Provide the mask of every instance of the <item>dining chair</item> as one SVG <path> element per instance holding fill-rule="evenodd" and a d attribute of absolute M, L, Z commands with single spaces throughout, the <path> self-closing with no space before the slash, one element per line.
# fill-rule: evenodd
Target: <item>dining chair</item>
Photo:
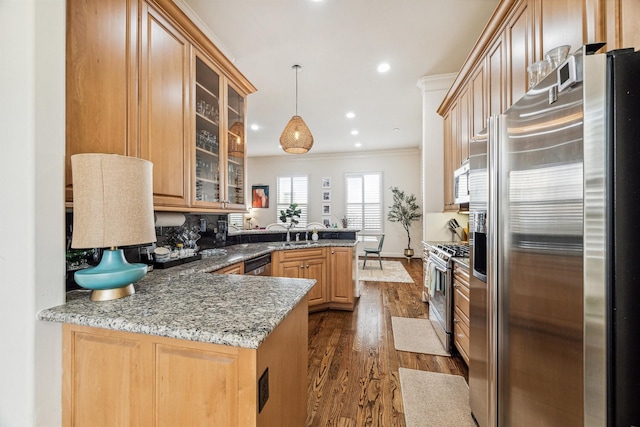
<path fill-rule="evenodd" d="M 284 224 L 273 223 L 268 225 L 264 228 L 267 230 L 271 229 L 286 230 L 286 226 L 282 225 Z"/>
<path fill-rule="evenodd" d="M 318 222 L 309 222 L 306 227 L 310 229 L 315 227 L 318 228 L 325 228 L 327 227 L 323 224 Z"/>
<path fill-rule="evenodd" d="M 362 269 L 363 268 L 364 269 L 366 265 L 368 255 L 371 254 L 377 254 L 381 270 L 383 269 L 381 261 L 381 248 L 382 250 L 385 234 L 381 234 L 378 243 L 378 247 L 364 248 L 365 255 L 363 265 Z"/>

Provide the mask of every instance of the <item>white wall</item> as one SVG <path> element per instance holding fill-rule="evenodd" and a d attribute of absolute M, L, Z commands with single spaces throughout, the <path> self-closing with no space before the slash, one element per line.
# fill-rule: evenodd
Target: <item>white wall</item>
<path fill-rule="evenodd" d="M 9 0 L 0 2 L 0 177 L 0 315 L 0 426 L 61 426 L 61 325 L 37 321 L 35 316 L 39 310 L 64 302 L 65 249 L 64 224 L 65 44 L 65 0 Z"/>
<path fill-rule="evenodd" d="M 452 213 L 444 213 L 444 143 L 443 118 L 436 112 L 456 76 L 455 74 L 424 76 L 418 80 L 417 85 L 422 93 L 423 125 L 422 160 L 422 195 L 425 214 L 423 221 L 422 239 L 428 241 L 452 241 L 452 236 L 446 225 L 449 219 L 455 218 L 463 228 L 468 221 L 468 216 Z M 453 179 L 452 175 L 449 179 Z"/>
<path fill-rule="evenodd" d="M 338 223 L 338 218 L 344 211 L 344 174 L 348 172 L 383 172 L 384 231 L 386 235 L 383 250 L 383 256 L 402 257 L 406 242 L 406 233 L 400 224 L 386 221 L 388 209 L 392 202 L 392 194 L 388 187 L 395 186 L 407 193 L 413 193 L 420 199 L 420 164 L 421 158 L 419 149 L 369 151 L 347 154 L 321 155 L 323 154 L 288 155 L 269 157 L 256 157 L 248 159 L 248 186 L 260 184 L 269 185 L 270 195 L 269 209 L 253 209 L 251 214 L 254 218 L 253 225 L 265 226 L 276 221 L 277 215 L 275 203 L 276 189 L 276 177 L 285 175 L 304 174 L 309 175 L 309 221 L 321 222 L 322 218 L 321 181 L 323 177 L 331 177 L 331 199 L 332 221 Z M 420 242 L 422 223 L 418 220 L 411 231 L 412 247 L 419 255 L 421 248 Z"/>

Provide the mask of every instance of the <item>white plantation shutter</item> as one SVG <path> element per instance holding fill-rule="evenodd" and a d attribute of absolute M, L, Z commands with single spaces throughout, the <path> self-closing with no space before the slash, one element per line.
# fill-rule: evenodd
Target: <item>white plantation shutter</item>
<path fill-rule="evenodd" d="M 383 232 L 382 185 L 382 173 L 378 172 L 374 173 L 351 173 L 345 174 L 346 214 L 351 220 L 350 227 L 359 228 L 363 234 L 380 234 Z"/>
<path fill-rule="evenodd" d="M 306 227 L 307 222 L 308 204 L 308 176 L 285 176 L 277 178 L 277 203 L 276 222 L 280 223 L 279 219 L 281 210 L 285 210 L 289 207 L 291 203 L 297 203 L 301 211 L 298 227 Z"/>

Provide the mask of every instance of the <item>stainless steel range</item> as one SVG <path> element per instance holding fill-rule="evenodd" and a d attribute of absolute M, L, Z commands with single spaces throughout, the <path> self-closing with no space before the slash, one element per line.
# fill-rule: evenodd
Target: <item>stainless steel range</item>
<path fill-rule="evenodd" d="M 446 350 L 450 352 L 453 346 L 453 276 L 452 271 L 453 257 L 469 257 L 469 246 L 458 244 L 437 244 L 433 245 L 425 243 L 423 260 L 424 274 L 424 284 L 422 298 L 424 302 L 429 302 L 429 316 L 432 321 L 435 330 Z"/>

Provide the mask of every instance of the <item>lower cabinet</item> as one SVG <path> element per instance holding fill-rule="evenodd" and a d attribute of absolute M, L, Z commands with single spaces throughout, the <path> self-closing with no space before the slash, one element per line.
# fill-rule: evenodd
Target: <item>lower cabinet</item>
<path fill-rule="evenodd" d="M 204 343 L 67 324 L 63 324 L 63 425 L 68 426 L 191 426 L 259 426 L 263 427 L 278 426 L 298 427 L 305 424 L 307 409 L 307 304 L 303 300 L 257 349 L 251 349 Z M 268 368 L 268 395 L 258 390 L 260 379 Z M 260 409 L 259 396 L 266 397 L 266 401 Z"/>
<path fill-rule="evenodd" d="M 330 308 L 353 310 L 354 304 L 353 249 L 349 247 L 331 247 L 329 248 L 309 248 L 292 250 L 276 251 L 272 253 L 272 262 L 273 276 L 295 278 L 315 279 L 317 283 L 308 294 L 309 311 L 317 311 Z"/>
<path fill-rule="evenodd" d="M 240 275 L 244 274 L 244 263 L 240 262 L 239 262 L 215 271 L 212 273 L 221 274 L 235 274 Z"/>
<path fill-rule="evenodd" d="M 333 247 L 329 249 L 330 265 L 330 280 L 329 284 L 330 290 L 330 301 L 334 304 L 332 308 L 339 308 L 338 304 L 344 304 L 344 309 L 353 310 L 354 302 L 354 265 L 357 269 L 357 265 L 353 261 L 353 249 L 348 247 Z"/>
<path fill-rule="evenodd" d="M 454 262 L 454 273 L 453 277 L 454 283 L 454 292 L 453 296 L 454 300 L 454 344 L 465 361 L 469 366 L 469 330 L 470 302 L 469 297 L 470 293 L 469 280 L 469 268 L 457 262 Z"/>

